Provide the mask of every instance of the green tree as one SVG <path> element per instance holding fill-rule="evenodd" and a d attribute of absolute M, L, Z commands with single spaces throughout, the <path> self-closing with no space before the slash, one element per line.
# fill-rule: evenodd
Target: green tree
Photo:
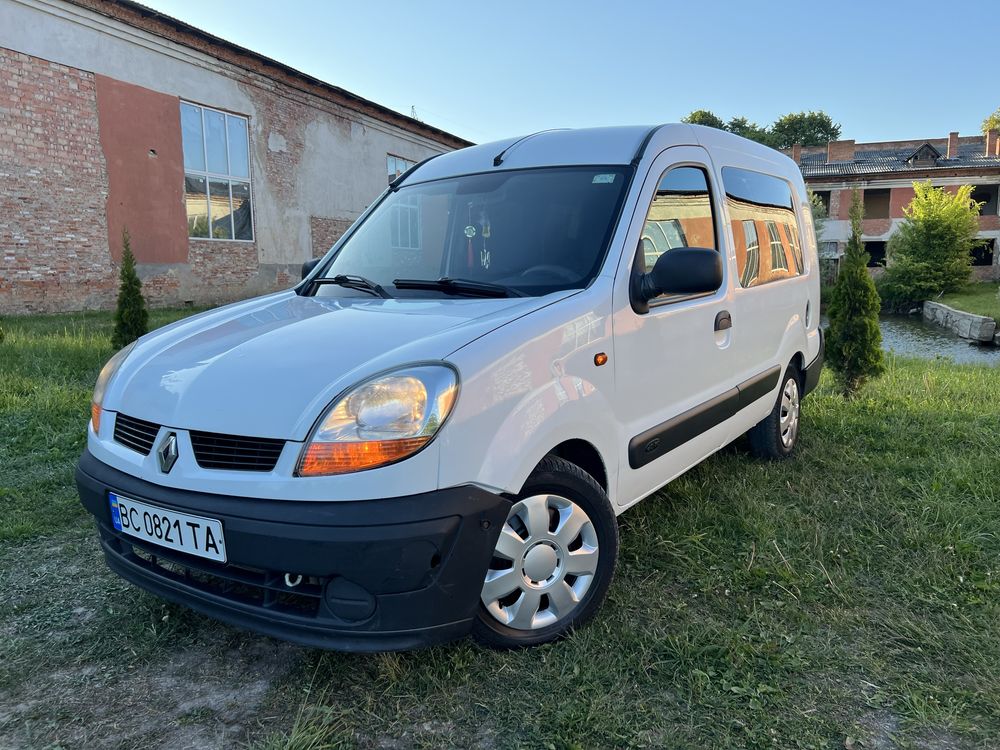
<path fill-rule="evenodd" d="M 982 121 L 982 133 L 985 135 L 989 130 L 994 129 L 1000 130 L 1000 108 L 999 108 Z"/>
<path fill-rule="evenodd" d="M 839 139 L 841 132 L 841 126 L 833 121 L 829 115 L 822 111 L 808 111 L 810 112 L 789 113 L 779 118 L 769 129 L 769 133 L 772 147 L 780 149 L 790 148 L 795 144 L 810 146 L 824 145 L 828 142 Z"/>
<path fill-rule="evenodd" d="M 818 195 L 811 190 L 807 188 L 807 193 L 810 204 L 816 239 L 819 241 L 823 233 L 828 217 L 828 213 L 826 207 Z"/>
<path fill-rule="evenodd" d="M 680 120 L 684 123 L 702 125 L 719 129 L 726 130 L 726 123 L 719 117 L 710 111 L 702 109 L 698 109 L 693 111 Z"/>
<path fill-rule="evenodd" d="M 878 317 L 880 306 L 880 298 L 867 268 L 869 256 L 861 239 L 862 232 L 863 206 L 859 191 L 854 189 L 850 213 L 852 232 L 831 297 L 828 309 L 829 326 L 826 331 L 827 359 L 844 394 L 849 397 L 854 395 L 868 380 L 881 374 L 884 368 Z"/>
<path fill-rule="evenodd" d="M 914 182 L 914 198 L 904 210 L 904 219 L 890 239 L 887 247 L 888 263 L 886 272 L 880 282 L 880 288 L 888 309 L 901 310 L 943 293 L 958 290 L 968 283 L 971 271 L 971 251 L 977 244 L 979 204 L 972 199 L 972 186 L 963 186 L 953 193 L 941 188 L 935 188 L 928 182 Z"/>
<path fill-rule="evenodd" d="M 148 312 L 145 299 L 142 294 L 142 285 L 135 268 L 135 258 L 131 250 L 129 231 L 125 228 L 122 235 L 123 250 L 119 276 L 120 284 L 114 320 L 115 325 L 112 340 L 112 344 L 115 349 L 121 349 L 143 335 L 148 331 Z"/>
<path fill-rule="evenodd" d="M 772 141 L 771 133 L 768 129 L 748 120 L 744 117 L 732 117 L 726 125 L 726 129 L 735 134 L 766 145 L 771 145 Z"/>

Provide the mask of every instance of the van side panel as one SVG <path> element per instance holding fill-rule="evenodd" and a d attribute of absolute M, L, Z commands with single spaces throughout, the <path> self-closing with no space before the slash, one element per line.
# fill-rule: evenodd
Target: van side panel
<path fill-rule="evenodd" d="M 495 491 L 517 493 L 538 462 L 557 445 L 569 439 L 582 439 L 598 449 L 609 481 L 608 494 L 614 497 L 617 472 L 617 446 L 622 436 L 607 398 L 613 393 L 613 367 L 595 365 L 595 355 L 602 352 L 611 355 L 610 280 L 599 278 L 589 289 L 512 322 L 463 347 L 448 358 L 462 373 L 461 393 L 450 420 L 437 438 L 441 453 L 439 487 L 473 482 Z"/>

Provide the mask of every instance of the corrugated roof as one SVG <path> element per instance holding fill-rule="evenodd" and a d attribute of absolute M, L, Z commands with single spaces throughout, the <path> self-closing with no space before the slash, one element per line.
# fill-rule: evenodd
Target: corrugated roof
<path fill-rule="evenodd" d="M 1000 156 L 986 156 L 984 139 L 976 138 L 960 143 L 957 156 L 953 158 L 941 157 L 932 166 L 925 163 L 911 164 L 907 160 L 918 149 L 910 141 L 895 148 L 887 144 L 875 144 L 877 148 L 865 149 L 863 144 L 857 144 L 854 161 L 828 163 L 826 150 L 801 154 L 800 168 L 804 177 L 831 177 L 889 173 L 925 172 L 939 169 L 943 170 L 962 169 L 978 170 L 1000 168 Z M 939 150 L 936 144 L 940 139 L 926 141 Z"/>

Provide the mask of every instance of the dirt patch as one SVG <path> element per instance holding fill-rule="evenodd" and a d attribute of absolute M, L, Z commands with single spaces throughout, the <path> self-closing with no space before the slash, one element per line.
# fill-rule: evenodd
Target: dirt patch
<path fill-rule="evenodd" d="M 299 663 L 303 650 L 288 644 L 239 632 L 182 608 L 170 606 L 125 584 L 105 568 L 92 535 L 79 534 L 66 541 L 28 546 L 13 552 L 36 575 L 18 581 L 7 564 L 0 565 L 0 589 L 6 602 L 0 628 L 5 638 L 0 650 L 0 749 L 56 745 L 65 748 L 182 748 L 232 745 L 246 740 L 269 722 L 259 715 L 271 688 Z M 47 632 L 48 647 L 39 647 L 38 636 Z M 2 554 L 0 563 L 9 563 L 12 555 Z"/>

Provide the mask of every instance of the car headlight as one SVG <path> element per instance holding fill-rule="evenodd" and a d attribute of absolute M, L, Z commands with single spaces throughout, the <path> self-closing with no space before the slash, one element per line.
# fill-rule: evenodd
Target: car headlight
<path fill-rule="evenodd" d="M 108 385 L 136 344 L 133 342 L 120 350 L 108 360 L 100 372 L 96 383 L 91 406 L 91 420 L 95 434 L 99 431 L 100 419 L 104 396 Z"/>
<path fill-rule="evenodd" d="M 399 461 L 415 453 L 428 444 L 446 420 L 454 404 L 458 388 L 457 374 L 452 368 L 442 365 L 419 365 L 404 368 L 377 376 L 354 387 L 331 404 L 313 429 L 300 458 L 297 470 L 297 476 L 315 476 L 340 474 L 375 468 Z"/>

